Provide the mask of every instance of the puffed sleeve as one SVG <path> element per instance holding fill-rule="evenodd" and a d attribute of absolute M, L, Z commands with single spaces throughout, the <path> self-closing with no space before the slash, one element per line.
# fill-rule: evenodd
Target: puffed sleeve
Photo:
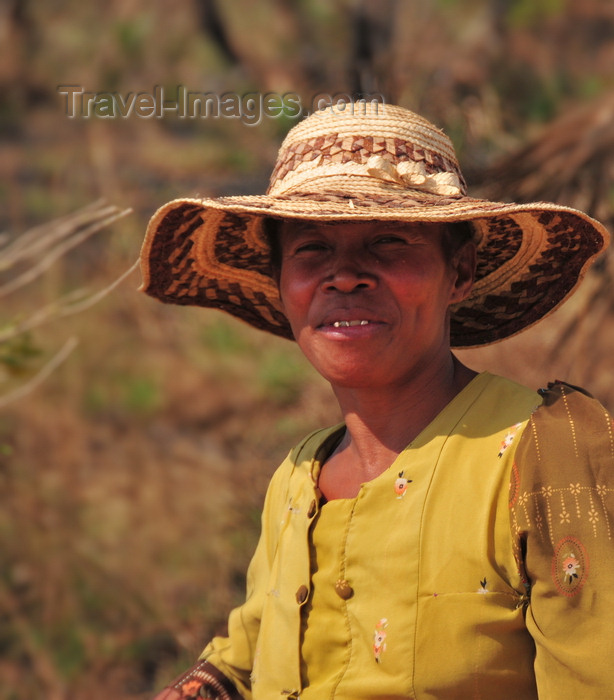
<path fill-rule="evenodd" d="M 247 572 L 247 593 L 245 603 L 231 612 L 229 617 L 227 637 L 215 637 L 205 649 L 200 658 L 209 662 L 230 679 L 243 697 L 249 700 L 251 696 L 251 688 L 250 675 L 252 670 L 257 639 L 259 633 L 261 616 L 277 544 L 280 515 L 286 500 L 289 476 L 292 469 L 292 461 L 289 457 L 275 473 L 268 488 L 262 513 L 260 538 Z"/>
<path fill-rule="evenodd" d="M 580 391 L 558 381 L 542 391 L 543 405 L 534 412 L 519 442 L 514 465 L 511 495 L 511 523 L 521 572 L 525 577 L 529 601 L 526 612 L 526 625 L 535 642 L 535 672 L 540 700 L 560 700 L 565 697 L 586 700 L 603 700 L 614 696 L 614 429 L 613 420 L 600 403 Z"/>

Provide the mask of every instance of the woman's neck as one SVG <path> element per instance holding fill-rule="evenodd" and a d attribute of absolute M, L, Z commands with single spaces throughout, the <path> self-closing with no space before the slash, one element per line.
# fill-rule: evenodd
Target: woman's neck
<path fill-rule="evenodd" d="M 404 386 L 396 386 L 386 390 L 353 389 L 337 388 L 335 392 L 341 408 L 346 426 L 346 432 L 341 442 L 327 463 L 328 477 L 342 477 L 351 484 L 348 491 L 356 490 L 356 485 L 372 479 L 388 468 L 400 453 L 477 374 L 450 355 L 445 367 L 439 367 L 436 372 L 423 375 Z"/>

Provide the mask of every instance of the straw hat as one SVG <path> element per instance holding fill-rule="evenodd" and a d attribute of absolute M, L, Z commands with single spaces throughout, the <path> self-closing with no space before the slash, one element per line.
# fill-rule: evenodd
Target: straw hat
<path fill-rule="evenodd" d="M 549 314 L 571 294 L 595 257 L 605 248 L 610 237 L 603 225 L 579 211 L 550 203 L 517 204 L 493 202 L 469 197 L 451 141 L 442 131 L 409 110 L 386 104 L 353 103 L 315 113 L 291 129 L 282 144 L 266 195 L 235 196 L 212 199 L 178 199 L 159 209 L 149 223 L 141 255 L 143 279 L 142 290 L 163 302 L 219 308 L 263 330 L 292 339 L 291 328 L 282 310 L 270 263 L 269 250 L 262 223 L 268 217 L 286 220 L 343 221 L 450 222 L 471 221 L 479 250 L 476 280 L 470 297 L 451 308 L 451 345 L 461 348 L 491 343 L 513 335 Z"/>

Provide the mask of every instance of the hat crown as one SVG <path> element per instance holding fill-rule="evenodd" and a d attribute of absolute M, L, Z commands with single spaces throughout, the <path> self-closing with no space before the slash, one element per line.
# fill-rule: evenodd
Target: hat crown
<path fill-rule="evenodd" d="M 268 193 L 277 196 L 288 194 L 315 193 L 336 190 L 354 196 L 364 190 L 382 187 L 421 190 L 440 195 L 466 195 L 466 186 L 451 140 L 439 129 L 422 117 L 407 109 L 379 102 L 358 102 L 337 105 L 315 112 L 290 130 L 280 148 L 276 164 L 271 177 Z"/>

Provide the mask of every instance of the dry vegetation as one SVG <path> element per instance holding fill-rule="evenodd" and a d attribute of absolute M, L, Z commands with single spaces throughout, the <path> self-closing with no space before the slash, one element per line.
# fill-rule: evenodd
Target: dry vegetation
<path fill-rule="evenodd" d="M 42 390 L 15 405 L 2 419 L 0 431 L 3 454 L 2 489 L 9 497 L 1 517 L 3 587 L 0 594 L 7 617 L 0 677 L 12 678 L 24 697 L 98 697 L 97 691 L 86 692 L 92 682 L 129 696 L 152 688 L 194 657 L 209 635 L 223 628 L 227 610 L 242 598 L 244 569 L 255 542 L 261 498 L 273 465 L 305 430 L 335 419 L 326 408 L 325 387 L 311 379 L 296 354 L 287 352 L 281 341 L 265 342 L 255 333 L 218 319 L 205 322 L 193 313 L 161 313 L 153 304 L 138 298 L 104 302 L 93 317 L 74 323 L 81 339 L 78 357 L 71 357 Z"/>
<path fill-rule="evenodd" d="M 80 289 L 83 297 L 106 288 L 134 263 L 147 217 L 164 201 L 180 195 L 262 191 L 287 120 L 269 120 L 254 128 L 231 120 L 68 120 L 55 86 L 80 83 L 88 90 L 149 91 L 156 84 L 208 91 L 295 91 L 306 99 L 315 92 L 382 92 L 386 98 L 423 112 L 451 132 L 473 185 L 505 198 L 549 198 L 586 207 L 612 224 L 614 120 L 591 120 L 612 101 L 614 54 L 614 10 L 610 1 L 438 0 L 433 2 L 313 0 L 147 2 L 140 0 L 93 3 L 12 0 L 0 6 L 0 225 L 12 243 L 18 234 L 72 212 L 101 198 L 134 212 L 76 246 L 28 286 L 3 298 L 0 331 L 15 328 L 43 307 L 56 311 Z M 327 389 L 289 343 L 262 335 L 219 314 L 165 307 L 136 293 L 137 272 L 95 305 L 78 315 L 50 315 L 46 323 L 0 342 L 0 391 L 5 396 L 31 379 L 74 337 L 79 344 L 43 385 L 0 410 L 0 700 L 81 700 L 145 698 L 195 656 L 212 633 L 223 629 L 228 609 L 242 597 L 244 570 L 257 536 L 259 509 L 268 477 L 291 445 L 310 429 L 338 419 Z M 586 282 L 581 293 L 543 325 L 491 349 L 462 353 L 473 366 L 500 371 L 536 387 L 555 377 L 583 384 L 614 409 L 612 260 Z"/>

